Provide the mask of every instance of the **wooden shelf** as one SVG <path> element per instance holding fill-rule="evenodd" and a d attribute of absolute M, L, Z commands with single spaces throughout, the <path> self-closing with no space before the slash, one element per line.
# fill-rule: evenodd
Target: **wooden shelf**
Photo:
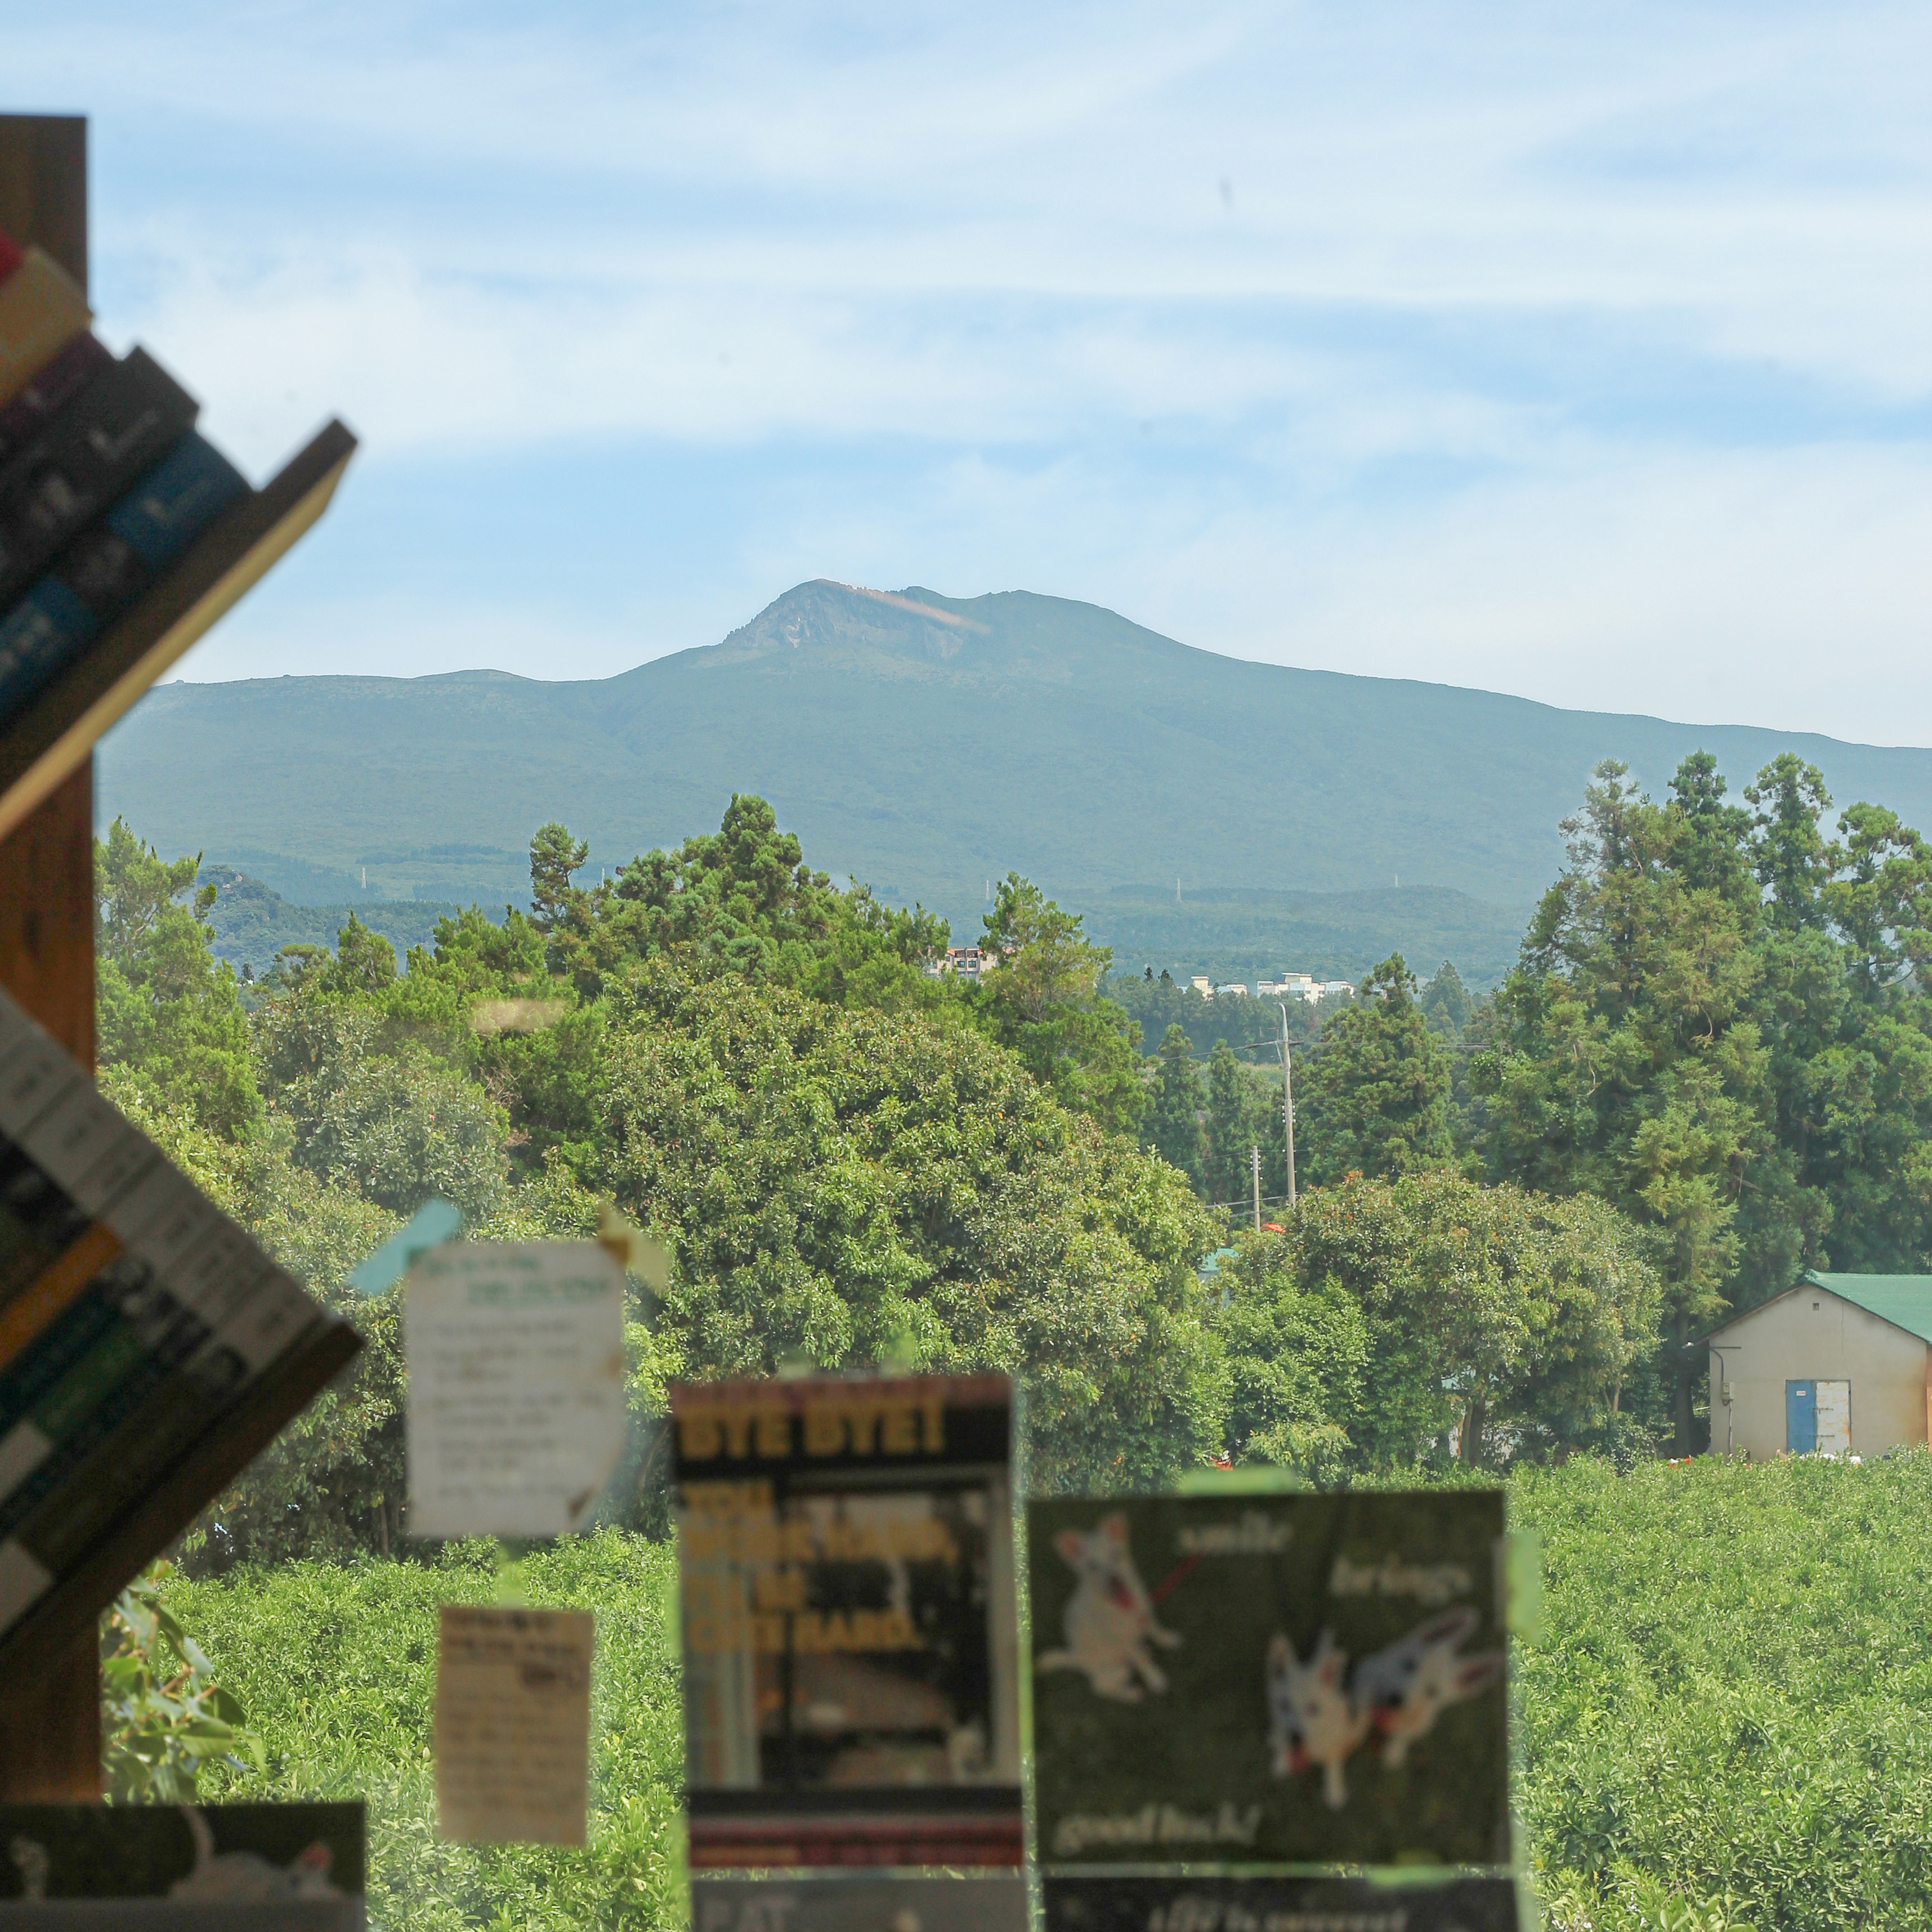
<path fill-rule="evenodd" d="M 98 740 L 314 524 L 326 508 L 356 446 L 355 436 L 338 421 L 332 421 L 266 486 L 232 505 L 136 604 L 114 622 L 52 686 L 31 704 L 0 739 L 0 838 L 16 826 L 87 758 Z"/>

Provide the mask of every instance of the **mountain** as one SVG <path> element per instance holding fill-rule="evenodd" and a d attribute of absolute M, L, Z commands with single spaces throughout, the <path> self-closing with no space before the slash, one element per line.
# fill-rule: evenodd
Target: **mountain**
<path fill-rule="evenodd" d="M 158 688 L 104 742 L 99 760 L 99 805 L 167 852 L 202 850 L 297 901 L 526 899 L 530 834 L 554 817 L 590 842 L 592 872 L 716 825 L 734 790 L 767 796 L 817 866 L 974 926 L 988 878 L 1017 869 L 1089 915 L 1102 938 L 1110 916 L 1212 888 L 1285 895 L 1438 889 L 1520 917 L 1562 862 L 1558 820 L 1576 806 L 1592 765 L 1616 756 L 1654 791 L 1690 750 L 1711 749 L 1736 787 L 1787 747 L 1820 766 L 1837 800 L 1877 799 L 1918 826 L 1932 824 L 1932 752 L 1850 745 L 1814 735 L 1568 711 L 1473 689 L 1252 664 L 1187 646 L 1096 606 L 1017 592 L 956 600 L 920 587 L 893 594 L 819 581 L 799 585 L 718 646 L 681 652 L 605 680 L 539 682 L 484 670 L 411 680 L 322 676 Z"/>

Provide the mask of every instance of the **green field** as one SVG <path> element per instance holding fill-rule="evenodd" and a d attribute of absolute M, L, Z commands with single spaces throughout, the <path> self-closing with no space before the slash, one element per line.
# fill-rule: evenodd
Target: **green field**
<path fill-rule="evenodd" d="M 1818 1462 L 1643 1463 L 1625 1477 L 1595 1460 L 1516 1474 L 1510 1484 L 1512 1520 L 1543 1536 L 1546 1630 L 1517 1657 L 1520 1811 L 1553 1924 L 1565 1932 L 1807 1932 L 1924 1925 L 1932 1887 L 1932 1454 L 1921 1452 L 1856 1468 Z M 609 1531 L 528 1558 L 523 1576 L 531 1602 L 593 1607 L 598 1618 L 594 1702 L 592 1845 L 586 1852 L 472 1850 L 436 1841 L 429 1744 L 437 1603 L 494 1600 L 498 1586 L 490 1545 L 450 1550 L 439 1568 L 368 1560 L 341 1569 L 308 1563 L 217 1581 L 172 1582 L 168 1594 L 268 1739 L 270 1774 L 232 1782 L 224 1796 L 368 1797 L 371 1807 L 372 1924 L 382 1928 L 682 1927 L 678 1815 L 681 1756 L 668 1546 Z"/>

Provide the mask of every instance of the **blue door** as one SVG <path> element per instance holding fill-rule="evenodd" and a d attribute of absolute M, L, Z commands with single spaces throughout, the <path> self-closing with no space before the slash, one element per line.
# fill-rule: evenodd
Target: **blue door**
<path fill-rule="evenodd" d="M 1792 1380 L 1786 1382 L 1787 1450 L 1794 1454 L 1815 1454 L 1816 1445 L 1816 1383 L 1810 1380 Z"/>

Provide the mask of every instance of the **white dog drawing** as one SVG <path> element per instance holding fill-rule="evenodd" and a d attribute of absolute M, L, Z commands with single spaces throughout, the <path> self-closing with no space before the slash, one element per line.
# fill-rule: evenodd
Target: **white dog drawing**
<path fill-rule="evenodd" d="M 1088 1533 L 1065 1530 L 1055 1538 L 1055 1548 L 1079 1579 L 1064 1613 L 1064 1648 L 1044 1654 L 1036 1660 L 1036 1671 L 1076 1669 L 1085 1673 L 1095 1694 L 1120 1701 L 1138 1703 L 1147 1692 L 1162 1693 L 1168 1682 L 1151 1656 L 1150 1643 L 1173 1648 L 1182 1641 L 1178 1634 L 1161 1626 L 1132 1561 L 1125 1515 L 1115 1511 Z"/>
<path fill-rule="evenodd" d="M 1349 1685 L 1354 1702 L 1379 1735 L 1384 1760 L 1392 1768 L 1401 1766 L 1410 1744 L 1428 1732 L 1447 1707 L 1477 1695 L 1502 1676 L 1506 1660 L 1500 1652 L 1460 1657 L 1456 1653 L 1480 1621 L 1474 1610 L 1465 1606 L 1443 1612 L 1420 1626 L 1407 1636 L 1360 1662 Z"/>
<path fill-rule="evenodd" d="M 1322 1767 L 1324 1798 L 1330 1808 L 1341 1808 L 1348 1801 L 1342 1766 L 1366 1736 L 1372 1720 L 1369 1711 L 1358 1706 L 1343 1685 L 1347 1658 L 1335 1645 L 1332 1632 L 1324 1629 L 1306 1664 L 1300 1662 L 1286 1634 L 1276 1634 L 1268 1653 L 1268 1694 L 1274 1776 L 1283 1780 L 1316 1764 Z"/>

